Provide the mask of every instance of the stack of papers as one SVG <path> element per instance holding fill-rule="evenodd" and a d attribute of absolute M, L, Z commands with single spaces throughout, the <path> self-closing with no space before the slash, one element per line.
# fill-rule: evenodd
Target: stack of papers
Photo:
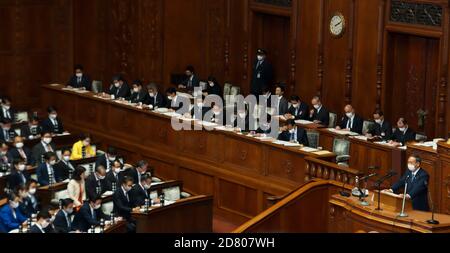
<path fill-rule="evenodd" d="M 314 124 L 314 122 L 305 120 L 298 120 L 294 122 L 298 124 L 307 125 Z"/>
<path fill-rule="evenodd" d="M 217 130 L 222 131 L 232 132 L 234 129 L 235 128 L 223 126 L 218 126 L 213 129 Z"/>
<path fill-rule="evenodd" d="M 113 195 L 115 193 L 111 191 L 108 191 L 106 192 L 102 195 L 102 198 L 108 197 Z"/>
<path fill-rule="evenodd" d="M 369 140 L 368 139 L 368 137 L 362 136 L 352 136 L 351 138 L 357 139 L 365 141 Z"/>
<path fill-rule="evenodd" d="M 301 151 L 308 152 L 315 152 L 320 151 L 318 149 L 307 147 L 303 147 L 305 148 L 300 149 Z"/>
<path fill-rule="evenodd" d="M 206 127 L 217 127 L 218 125 L 219 124 L 204 121 L 203 120 L 200 124 Z"/>
<path fill-rule="evenodd" d="M 277 140 L 273 142 L 274 144 L 281 145 L 288 147 L 301 147 L 301 145 L 297 143 L 293 143 L 284 141 Z"/>
<path fill-rule="evenodd" d="M 341 135 L 352 136 L 360 136 L 358 135 L 360 134 L 356 133 L 349 131 L 343 130 L 339 130 L 332 128 L 328 128 L 328 131 Z"/>

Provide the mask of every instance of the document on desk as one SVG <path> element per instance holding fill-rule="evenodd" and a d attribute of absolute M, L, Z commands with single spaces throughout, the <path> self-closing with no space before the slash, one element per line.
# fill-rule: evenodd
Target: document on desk
<path fill-rule="evenodd" d="M 115 193 L 111 191 L 108 191 L 106 192 L 102 195 L 102 198 L 105 198 L 113 195 Z"/>
<path fill-rule="evenodd" d="M 334 133 L 339 134 L 337 135 L 353 136 L 360 136 L 358 135 L 360 134 L 356 133 L 349 131 L 343 130 L 339 130 L 332 128 L 328 128 L 328 131 Z"/>
<path fill-rule="evenodd" d="M 320 150 L 317 149 L 308 147 L 304 147 L 300 149 L 302 151 L 311 153 L 312 152 L 316 152 Z"/>
<path fill-rule="evenodd" d="M 359 135 L 360 136 L 351 136 L 351 138 L 358 139 L 359 140 L 368 141 L 368 137 L 363 136 Z"/>
<path fill-rule="evenodd" d="M 276 141 L 275 139 L 269 136 L 258 136 L 256 137 L 253 138 L 260 140 L 261 141 Z"/>
<path fill-rule="evenodd" d="M 296 124 L 309 125 L 314 124 L 314 122 L 306 120 L 296 120 L 295 122 Z"/>
<path fill-rule="evenodd" d="M 218 124 L 204 121 L 203 121 L 201 122 L 200 123 L 200 124 L 206 127 L 213 127 L 213 128 L 218 126 Z"/>
<path fill-rule="evenodd" d="M 233 132 L 234 130 L 234 128 L 230 127 L 222 126 L 218 126 L 213 129 L 220 131 Z"/>
<path fill-rule="evenodd" d="M 323 151 L 320 151 L 312 152 L 317 155 L 327 155 L 332 154 L 332 152 L 325 150 L 321 150 Z"/>
<path fill-rule="evenodd" d="M 301 144 L 289 142 L 277 140 L 273 142 L 274 144 L 281 145 L 288 147 L 301 147 Z"/>
<path fill-rule="evenodd" d="M 175 112 L 167 112 L 162 114 L 169 117 L 173 117 L 180 118 L 182 117 L 182 115 Z"/>

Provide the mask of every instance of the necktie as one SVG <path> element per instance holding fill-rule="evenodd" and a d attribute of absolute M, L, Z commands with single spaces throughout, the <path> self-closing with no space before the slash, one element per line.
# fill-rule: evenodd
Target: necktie
<path fill-rule="evenodd" d="M 257 69 L 261 66 L 262 62 L 260 61 L 258 61 L 256 68 Z"/>
<path fill-rule="evenodd" d="M 11 119 L 11 117 L 9 112 L 10 111 L 5 109 L 5 114 L 6 118 Z"/>
<path fill-rule="evenodd" d="M 24 149 L 18 149 L 18 151 L 20 155 L 23 159 L 26 159 L 27 157 L 24 151 L 22 150 Z"/>
<path fill-rule="evenodd" d="M 291 133 L 290 141 L 291 140 L 292 142 L 295 138 L 294 133 Z"/>
<path fill-rule="evenodd" d="M 25 185 L 26 184 L 26 180 L 25 176 L 21 173 L 20 173 L 22 181 L 22 184 Z"/>
<path fill-rule="evenodd" d="M 91 211 L 93 219 L 96 220 L 96 216 L 95 211 L 92 207 L 91 210 Z"/>
<path fill-rule="evenodd" d="M 127 191 L 125 194 L 125 195 L 127 199 L 128 203 L 129 201 L 129 196 Z"/>
<path fill-rule="evenodd" d="M 51 184 L 55 183 L 55 180 L 53 168 L 50 164 L 49 167 L 49 181 Z"/>
<path fill-rule="evenodd" d="M 81 82 L 81 77 L 78 77 L 77 83 L 80 84 Z"/>
<path fill-rule="evenodd" d="M 4 133 L 5 141 L 9 142 L 10 140 L 9 132 L 5 130 L 4 129 Z"/>
<path fill-rule="evenodd" d="M 70 230 L 71 227 L 71 222 L 69 217 L 66 213 L 65 217 L 66 216 L 67 225 Z"/>

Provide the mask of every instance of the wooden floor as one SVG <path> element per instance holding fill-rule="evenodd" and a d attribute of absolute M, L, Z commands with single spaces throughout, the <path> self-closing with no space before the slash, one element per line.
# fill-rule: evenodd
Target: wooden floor
<path fill-rule="evenodd" d="M 220 216 L 216 215 L 214 215 L 213 220 L 213 232 L 216 233 L 229 233 L 233 231 L 241 225 L 243 224 L 235 224 L 228 221 L 224 218 Z"/>

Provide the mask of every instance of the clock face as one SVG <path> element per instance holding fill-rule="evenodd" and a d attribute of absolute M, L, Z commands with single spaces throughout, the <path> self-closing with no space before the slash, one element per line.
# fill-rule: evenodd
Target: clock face
<path fill-rule="evenodd" d="M 344 33 L 345 27 L 345 19 L 343 15 L 341 14 L 336 14 L 331 18 L 330 25 L 330 32 L 332 35 L 337 37 L 342 35 Z"/>

